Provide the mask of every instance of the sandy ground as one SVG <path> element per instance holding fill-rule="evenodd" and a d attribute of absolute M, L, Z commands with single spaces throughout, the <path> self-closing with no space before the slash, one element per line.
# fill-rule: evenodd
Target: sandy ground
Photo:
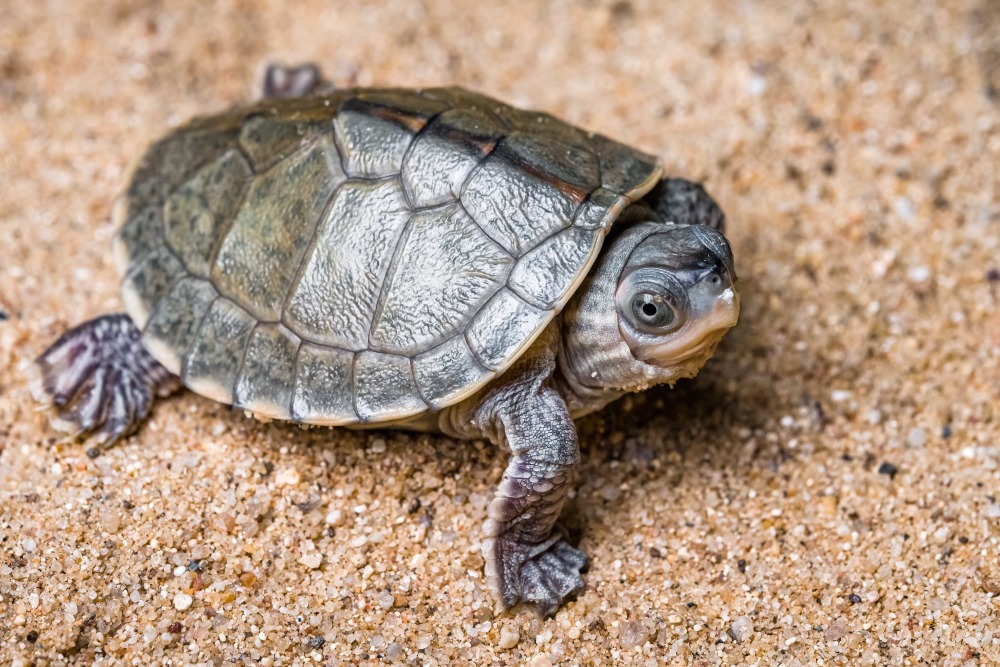
<path fill-rule="evenodd" d="M 0 14 L 0 656 L 2 664 L 236 664 L 823 665 L 988 665 L 1000 660 L 1000 200 L 999 185 L 1000 10 L 996 3 L 647 1 L 521 2 L 297 2 L 231 0 L 220 3 L 82 0 L 29 3 L 2 0 Z M 728 212 L 744 301 L 743 320 L 697 380 L 623 401 L 580 424 L 585 459 L 568 518 L 593 560 L 586 592 L 547 621 L 527 609 L 495 618 L 481 572 L 479 525 L 505 460 L 487 444 L 384 432 L 358 433 L 264 425 L 186 392 L 159 404 L 146 428 L 110 452 L 91 458 L 86 444 L 62 442 L 26 389 L 26 366 L 66 326 L 120 307 L 109 249 L 111 202 L 144 145 L 187 117 L 248 98 L 264 62 L 317 60 L 339 85 L 461 84 L 521 105 L 540 108 L 662 156 L 668 172 L 704 180 Z"/>

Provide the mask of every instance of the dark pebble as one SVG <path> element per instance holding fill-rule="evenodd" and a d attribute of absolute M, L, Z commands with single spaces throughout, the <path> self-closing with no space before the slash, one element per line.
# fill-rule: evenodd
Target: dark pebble
<path fill-rule="evenodd" d="M 88 449 L 87 448 L 86 453 L 87 457 L 91 459 L 95 459 L 99 457 L 101 453 L 100 449 L 96 447 L 92 447 Z"/>
<path fill-rule="evenodd" d="M 194 572 L 202 572 L 204 569 L 204 562 L 200 560 L 192 559 L 187 565 L 187 570 Z"/>
<path fill-rule="evenodd" d="M 650 547 L 649 553 L 652 558 L 659 558 L 663 557 L 661 552 L 658 548 L 654 546 L 655 547 Z"/>
<path fill-rule="evenodd" d="M 945 425 L 942 427 L 941 434 L 942 438 L 947 439 L 952 437 L 953 433 L 952 429 L 950 425 Z"/>
<path fill-rule="evenodd" d="M 698 605 L 697 604 L 693 602 L 689 602 L 686 606 L 690 609 L 690 608 L 694 608 Z"/>
<path fill-rule="evenodd" d="M 333 526 L 328 526 L 326 530 L 327 535 L 330 539 L 331 538 L 335 537 L 335 527 Z"/>
<path fill-rule="evenodd" d="M 169 625 L 167 629 L 169 633 L 174 634 L 179 634 L 183 627 L 181 623 L 176 621 Z"/>
<path fill-rule="evenodd" d="M 964 545 L 968 543 L 969 542 L 969 538 L 965 536 L 960 536 L 958 539 L 959 543 Z"/>
<path fill-rule="evenodd" d="M 746 571 L 747 563 L 745 559 L 739 559 L 737 564 L 738 568 L 741 573 L 745 573 Z"/>
<path fill-rule="evenodd" d="M 862 600 L 860 596 L 852 593 L 848 597 L 849 602 L 853 605 L 861 603 Z"/>
<path fill-rule="evenodd" d="M 896 476 L 898 472 L 898 468 L 894 465 L 888 462 L 883 462 L 878 469 L 878 473 L 881 474 L 888 475 L 892 480 Z"/>
<path fill-rule="evenodd" d="M 990 268 L 986 273 L 986 277 L 987 281 L 992 282 L 1000 282 L 1000 269 L 994 268 Z"/>
<path fill-rule="evenodd" d="M 31 630 L 33 631 L 28 632 L 25 638 L 30 643 L 34 644 L 38 640 L 39 635 L 37 631 Z"/>
<path fill-rule="evenodd" d="M 0 310 L 0 321 L 5 321 L 9 319 L 9 316 L 7 312 L 1 309 Z"/>
<path fill-rule="evenodd" d="M 309 638 L 308 642 L 312 648 L 317 649 L 322 648 L 325 644 L 325 639 L 321 636 L 315 635 Z"/>

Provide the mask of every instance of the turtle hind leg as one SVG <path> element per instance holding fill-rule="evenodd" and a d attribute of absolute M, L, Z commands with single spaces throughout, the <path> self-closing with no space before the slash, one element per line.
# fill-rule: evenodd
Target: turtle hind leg
<path fill-rule="evenodd" d="M 321 95 L 334 91 L 334 86 L 324 78 L 318 66 L 312 63 L 307 63 L 294 66 L 289 66 L 273 63 L 266 68 L 262 88 L 262 94 L 265 99 L 288 99 L 312 95 Z"/>
<path fill-rule="evenodd" d="M 42 389 L 57 409 L 60 417 L 71 424 L 77 436 L 95 435 L 107 446 L 133 432 L 148 415 L 154 398 L 168 395 L 180 387 L 179 379 L 162 366 L 146 351 L 141 342 L 141 333 L 126 314 L 113 314 L 88 321 L 66 332 L 35 360 L 41 374 Z"/>

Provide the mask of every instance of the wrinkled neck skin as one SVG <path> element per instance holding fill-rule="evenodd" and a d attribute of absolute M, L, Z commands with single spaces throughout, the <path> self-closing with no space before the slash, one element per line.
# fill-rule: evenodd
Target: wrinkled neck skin
<path fill-rule="evenodd" d="M 714 345 L 703 352 L 669 367 L 650 365 L 635 358 L 620 332 L 615 297 L 618 280 L 624 266 L 635 247 L 648 236 L 662 230 L 662 223 L 642 223 L 623 232 L 599 258 L 596 267 L 563 312 L 557 374 L 553 380 L 564 397 L 574 418 L 594 412 L 627 393 L 641 391 L 660 384 L 673 385 L 678 379 L 694 377 L 714 351 Z"/>

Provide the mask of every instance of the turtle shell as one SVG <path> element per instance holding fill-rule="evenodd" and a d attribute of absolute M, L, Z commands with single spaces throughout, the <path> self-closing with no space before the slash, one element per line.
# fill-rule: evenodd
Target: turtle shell
<path fill-rule="evenodd" d="M 114 211 L 121 226 L 116 245 L 125 304 L 151 354 L 193 391 L 266 417 L 327 425 L 390 421 L 441 408 L 464 399 L 508 368 L 562 309 L 594 261 L 611 224 L 626 205 L 645 194 L 660 178 L 656 159 L 602 136 L 591 134 L 542 113 L 519 110 L 483 95 L 453 88 L 422 90 L 346 90 L 326 96 L 262 102 L 191 122 L 150 147 Z"/>

